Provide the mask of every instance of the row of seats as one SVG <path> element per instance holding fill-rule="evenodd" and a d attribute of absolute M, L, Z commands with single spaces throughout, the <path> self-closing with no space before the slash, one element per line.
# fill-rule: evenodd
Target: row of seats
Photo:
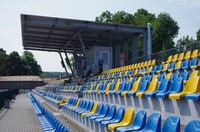
<path fill-rule="evenodd" d="M 65 125 L 60 122 L 52 113 L 45 109 L 37 99 L 30 93 L 28 93 L 29 96 L 32 102 L 34 110 L 35 111 L 37 116 L 39 120 L 41 125 L 44 132 L 70 132 L 71 130 L 69 128 L 65 127 Z"/>
<path fill-rule="evenodd" d="M 49 94 L 45 94 L 47 95 L 42 97 L 45 99 L 46 103 L 47 102 L 53 106 L 55 107 L 53 108 L 59 109 L 60 108 L 60 104 L 64 103 L 65 102 L 65 98 L 64 97 L 59 95 L 53 94 L 47 93 Z"/>
<path fill-rule="evenodd" d="M 163 98 L 169 95 L 170 100 L 171 99 L 179 99 L 184 96 L 188 97 L 185 99 L 192 99 L 196 100 L 199 99 L 200 85 L 200 81 L 199 72 L 197 71 L 193 71 L 189 78 L 189 73 L 187 72 L 183 72 L 180 76 L 180 73 L 175 73 L 172 77 L 172 74 L 170 73 L 166 75 L 161 73 L 158 77 L 157 75 L 151 76 L 136 77 L 132 80 L 127 82 L 120 82 L 119 80 L 110 82 L 109 81 L 102 83 L 96 84 L 94 83 L 89 86 L 84 92 L 83 90 L 84 97 L 85 97 L 89 99 L 96 99 L 94 98 L 88 98 L 90 95 L 93 96 L 97 96 L 101 94 L 107 95 L 136 96 L 143 96 L 150 97 Z M 191 98 L 191 96 L 196 96 L 195 98 Z"/>
<path fill-rule="evenodd" d="M 82 99 L 70 98 L 69 98 L 65 104 L 62 104 L 62 108 L 64 115 L 71 119 L 71 118 L 77 123 L 83 125 L 83 127 L 87 128 L 88 131 L 109 131 L 107 130 L 121 132 L 137 131 L 141 131 L 145 132 L 147 131 L 158 132 L 162 131 L 163 132 L 179 132 L 180 130 L 180 118 L 177 116 L 171 116 L 167 118 L 162 127 L 161 126 L 161 114 L 156 112 L 153 113 L 149 115 L 147 122 L 146 119 L 146 115 L 147 115 L 145 110 L 141 110 L 136 113 L 134 108 L 129 108 L 125 110 L 125 109 L 126 108 L 122 107 L 117 108 L 117 106 L 108 104 L 100 103 Z M 188 123 L 188 124 L 185 128 L 185 132 L 195 132 L 199 130 L 199 126 L 200 120 L 195 120 Z"/>

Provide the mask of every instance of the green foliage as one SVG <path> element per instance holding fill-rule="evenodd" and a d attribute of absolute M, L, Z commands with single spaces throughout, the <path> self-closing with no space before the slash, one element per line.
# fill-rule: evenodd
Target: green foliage
<path fill-rule="evenodd" d="M 13 51 L 12 53 L 8 54 L 5 53 L 7 52 L 2 49 L 0 49 L 0 76 L 17 75 L 40 75 L 42 72 L 40 65 L 37 64 L 37 62 L 34 57 L 32 53 L 28 51 L 24 51 L 22 58 L 18 53 L 19 52 Z"/>
<path fill-rule="evenodd" d="M 200 27 L 199 29 L 196 33 L 197 41 L 200 41 Z"/>
<path fill-rule="evenodd" d="M 184 35 L 182 39 L 181 37 L 178 41 L 177 39 L 176 47 L 180 47 L 180 46 L 194 43 L 195 41 L 191 36 L 190 38 L 187 34 L 186 38 Z"/>
<path fill-rule="evenodd" d="M 115 13 L 111 13 L 110 11 L 106 11 L 101 14 L 100 16 L 96 17 L 96 21 L 101 22 L 109 22 L 121 24 L 127 24 L 136 25 L 145 26 L 148 24 L 146 23 L 151 23 L 153 28 L 152 41 L 153 53 L 161 51 L 164 49 L 168 49 L 173 48 L 175 44 L 173 40 L 178 34 L 179 28 L 178 24 L 177 23 L 170 15 L 171 14 L 164 13 L 160 13 L 156 18 L 156 15 L 152 13 L 149 13 L 147 10 L 143 9 L 138 9 L 136 13 L 132 14 L 123 11 L 119 11 Z M 139 50 L 139 54 L 142 54 L 142 45 L 143 41 L 141 37 L 139 37 L 138 40 Z"/>

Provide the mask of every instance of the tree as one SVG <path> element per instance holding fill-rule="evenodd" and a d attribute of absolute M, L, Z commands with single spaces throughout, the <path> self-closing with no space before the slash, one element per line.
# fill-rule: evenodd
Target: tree
<path fill-rule="evenodd" d="M 37 60 L 35 60 L 34 56 L 31 52 L 27 51 L 24 51 L 22 57 L 23 60 L 25 65 L 24 66 L 25 70 L 26 68 L 26 74 L 29 75 L 38 75 L 42 74 L 42 71 L 40 65 L 38 65 Z"/>
<path fill-rule="evenodd" d="M 0 76 L 6 75 L 6 70 L 5 72 L 6 67 L 6 63 L 8 55 L 7 56 L 6 51 L 1 48 L 0 49 Z"/>
<path fill-rule="evenodd" d="M 196 33 L 197 41 L 200 41 L 200 27 L 199 29 Z"/>
<path fill-rule="evenodd" d="M 165 13 L 160 13 L 157 17 L 157 18 L 153 25 L 154 32 L 153 33 L 152 42 L 153 40 L 152 45 L 153 53 L 158 52 L 162 50 L 169 49 L 173 48 L 175 44 L 173 40 L 178 35 L 179 27 L 177 23 L 169 14 Z"/>
<path fill-rule="evenodd" d="M 109 11 L 105 10 L 107 11 L 103 12 L 102 13 L 100 16 L 96 17 L 95 21 L 100 22 L 112 22 L 112 18 L 113 14 Z"/>
<path fill-rule="evenodd" d="M 177 39 L 176 47 L 179 47 L 183 45 L 187 45 L 195 42 L 195 41 L 191 36 L 190 38 L 187 34 L 186 38 L 184 35 L 182 39 L 181 37 L 178 41 Z"/>

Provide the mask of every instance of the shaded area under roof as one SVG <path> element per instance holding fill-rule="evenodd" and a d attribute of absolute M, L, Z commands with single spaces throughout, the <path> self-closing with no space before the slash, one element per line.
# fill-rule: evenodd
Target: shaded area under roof
<path fill-rule="evenodd" d="M 29 50 L 49 51 L 53 52 L 57 52 L 66 50 L 66 52 L 71 53 L 75 50 L 78 53 L 82 52 L 82 50 L 78 36 L 80 34 L 82 38 L 85 45 L 86 49 L 88 49 L 94 46 L 112 46 L 113 44 L 120 43 L 133 38 L 134 35 L 139 35 L 145 33 L 147 28 L 145 27 L 119 24 L 103 23 L 96 22 L 83 20 L 65 19 L 61 18 L 49 17 L 29 15 L 22 14 L 21 17 L 22 39 L 24 49 Z"/>

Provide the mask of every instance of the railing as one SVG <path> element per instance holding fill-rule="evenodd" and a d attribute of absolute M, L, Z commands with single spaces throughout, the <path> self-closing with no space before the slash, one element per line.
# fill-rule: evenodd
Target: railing
<path fill-rule="evenodd" d="M 150 60 L 156 59 L 156 63 L 159 64 L 163 61 L 167 60 L 168 56 L 176 54 L 179 54 L 184 52 L 184 53 L 188 51 L 192 51 L 196 49 L 199 49 L 200 51 L 200 42 L 196 42 L 188 45 L 179 46 L 179 47 L 167 50 L 158 52 L 156 53 L 150 54 L 152 55 L 140 57 L 129 60 L 129 64 L 133 64 L 135 63 L 142 62 Z"/>

